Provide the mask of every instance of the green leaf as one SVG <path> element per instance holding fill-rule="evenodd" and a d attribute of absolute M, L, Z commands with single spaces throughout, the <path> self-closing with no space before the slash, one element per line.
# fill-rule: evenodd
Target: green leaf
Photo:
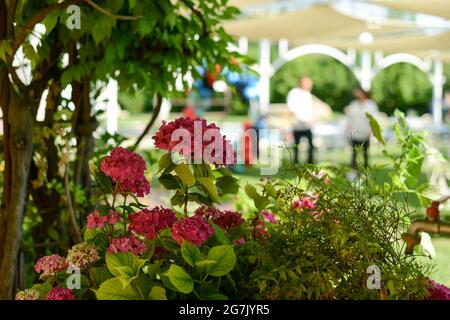
<path fill-rule="evenodd" d="M 194 176 L 187 165 L 183 163 L 181 163 L 177 165 L 176 164 L 175 171 L 185 185 L 189 186 L 194 184 L 195 182 L 195 178 Z"/>
<path fill-rule="evenodd" d="M 257 189 L 253 186 L 249 184 L 247 184 L 244 188 L 245 191 L 247 195 L 251 198 L 255 200 L 256 199 L 260 196 L 256 190 Z"/>
<path fill-rule="evenodd" d="M 100 285 L 99 289 L 95 291 L 98 300 L 136 300 L 136 295 L 134 291 L 130 285 L 126 286 L 123 288 L 121 280 L 117 277 L 113 278 L 107 280 Z"/>
<path fill-rule="evenodd" d="M 89 269 L 90 274 L 96 288 L 97 288 L 101 285 L 100 284 L 109 279 L 113 277 L 113 274 L 105 267 L 94 267 Z"/>
<path fill-rule="evenodd" d="M 212 294 L 206 297 L 206 300 L 229 300 L 228 297 L 222 294 L 218 293 L 214 294 Z"/>
<path fill-rule="evenodd" d="M 150 34 L 153 30 L 156 24 L 156 21 L 154 20 L 142 19 L 138 22 L 139 31 L 142 37 L 143 36 Z"/>
<path fill-rule="evenodd" d="M 177 265 L 173 264 L 172 264 L 169 269 L 166 273 L 170 281 L 177 290 L 183 293 L 187 294 L 192 292 L 194 287 L 194 282 L 190 275 L 181 267 Z"/>
<path fill-rule="evenodd" d="M 132 277 L 137 275 L 139 271 L 145 264 L 145 260 L 140 259 L 132 253 L 128 252 L 121 252 L 119 253 L 106 253 L 105 258 L 107 266 L 111 273 L 116 276 L 128 276 Z"/>
<path fill-rule="evenodd" d="M 223 276 L 230 272 L 233 269 L 236 262 L 236 256 L 234 252 L 233 246 L 227 245 L 219 245 L 221 246 L 216 246 L 211 249 L 208 253 L 207 258 L 209 260 L 217 261 L 217 263 L 207 267 L 207 273 L 212 276 L 216 276 L 218 277 Z"/>
<path fill-rule="evenodd" d="M 236 178 L 229 176 L 224 176 L 219 178 L 218 178 L 216 182 L 216 186 L 221 190 L 223 194 L 236 194 L 239 190 L 239 186 Z"/>
<path fill-rule="evenodd" d="M 167 300 L 166 292 L 165 288 L 158 286 L 153 286 L 149 294 L 149 299 L 152 300 Z"/>
<path fill-rule="evenodd" d="M 196 261 L 196 266 L 199 268 L 207 267 L 208 266 L 217 264 L 217 261 L 213 260 L 202 260 L 197 262 Z"/>
<path fill-rule="evenodd" d="M 184 240 L 181 246 L 181 252 L 184 259 L 189 265 L 194 266 L 196 262 L 201 260 L 204 258 L 203 257 L 198 247 L 191 243 Z"/>
<path fill-rule="evenodd" d="M 181 187 L 178 181 L 179 179 L 179 178 L 171 174 L 162 174 L 158 180 L 161 185 L 165 188 L 169 190 L 172 190 L 177 189 Z"/>
<path fill-rule="evenodd" d="M 371 114 L 367 113 L 366 112 L 366 117 L 368 118 L 372 131 L 375 137 L 378 141 L 384 145 L 385 145 L 385 141 L 382 135 L 380 126 L 378 122 Z"/>
<path fill-rule="evenodd" d="M 159 163 L 159 171 L 162 171 L 169 167 L 171 165 L 173 165 L 173 163 L 171 159 L 171 153 L 166 153 L 160 158 Z"/>
<path fill-rule="evenodd" d="M 56 25 L 58 21 L 59 16 L 61 15 L 61 11 L 59 10 L 54 10 L 49 13 L 46 16 L 42 21 L 45 26 L 47 35 L 53 30 Z"/>
<path fill-rule="evenodd" d="M 217 189 L 213 182 L 210 178 L 202 177 L 198 178 L 198 180 L 205 189 L 210 197 L 214 202 L 219 203 L 220 201 L 220 199 L 218 195 Z"/>

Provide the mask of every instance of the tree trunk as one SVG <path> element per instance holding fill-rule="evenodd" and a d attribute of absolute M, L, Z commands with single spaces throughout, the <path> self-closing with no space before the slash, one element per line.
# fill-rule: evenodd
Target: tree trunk
<path fill-rule="evenodd" d="M 16 93 L 9 81 L 7 72 L 3 69 L 0 73 L 0 106 L 2 107 L 4 118 L 4 141 L 3 146 L 5 166 L 4 171 L 4 180 L 2 200 L 2 205 L 0 211 L 0 299 L 9 299 L 13 297 L 14 280 L 21 237 L 22 227 L 22 220 L 28 192 L 28 178 L 32 155 L 33 146 L 32 135 L 33 117 L 29 104 L 25 103 Z"/>

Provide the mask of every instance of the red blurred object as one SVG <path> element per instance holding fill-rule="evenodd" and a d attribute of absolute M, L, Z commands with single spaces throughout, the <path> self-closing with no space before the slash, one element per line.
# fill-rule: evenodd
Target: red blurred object
<path fill-rule="evenodd" d="M 191 107 L 185 107 L 182 111 L 184 117 L 190 118 L 191 119 L 195 119 L 196 117 L 196 115 L 194 109 Z"/>
<path fill-rule="evenodd" d="M 243 144 L 244 162 L 247 166 L 251 165 L 253 159 L 252 148 L 253 143 L 255 143 L 252 138 L 251 135 L 247 134 L 246 133 L 247 130 L 252 128 L 250 121 L 244 121 L 244 140 Z"/>
<path fill-rule="evenodd" d="M 436 207 L 428 207 L 426 211 L 427 217 L 431 219 L 432 220 L 436 219 L 439 215 L 439 209 Z"/>

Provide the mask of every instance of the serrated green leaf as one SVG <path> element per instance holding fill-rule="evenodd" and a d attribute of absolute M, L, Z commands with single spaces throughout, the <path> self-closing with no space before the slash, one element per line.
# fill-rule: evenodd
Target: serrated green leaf
<path fill-rule="evenodd" d="M 149 299 L 152 300 L 167 300 L 166 292 L 165 288 L 158 286 L 153 286 L 149 294 Z"/>
<path fill-rule="evenodd" d="M 200 183 L 205 189 L 210 197 L 213 201 L 214 202 L 219 203 L 220 201 L 220 199 L 218 195 L 217 189 L 215 185 L 211 179 L 206 177 L 202 177 L 198 178 L 198 180 Z"/>
<path fill-rule="evenodd" d="M 181 163 L 175 166 L 175 172 L 176 172 L 178 176 L 185 185 L 190 186 L 194 184 L 195 182 L 195 178 L 194 176 L 187 165 L 183 163 Z"/>
<path fill-rule="evenodd" d="M 194 282 L 190 275 L 181 267 L 177 265 L 173 264 L 172 264 L 166 274 L 170 281 L 177 290 L 183 293 L 187 294 L 193 291 L 194 286 Z"/>
<path fill-rule="evenodd" d="M 120 279 L 118 277 L 112 278 L 107 280 L 100 285 L 99 289 L 95 291 L 96 296 L 98 300 L 135 300 L 137 299 L 136 295 L 134 291 L 130 285 L 123 287 Z"/>
<path fill-rule="evenodd" d="M 189 242 L 185 241 L 184 240 L 181 246 L 181 252 L 184 259 L 189 265 L 194 266 L 197 261 L 201 261 L 203 258 L 199 248 L 193 244 Z"/>
<path fill-rule="evenodd" d="M 217 263 L 212 265 L 207 266 L 207 273 L 212 276 L 216 276 L 218 277 L 223 276 L 230 272 L 233 269 L 236 262 L 236 256 L 234 252 L 233 246 L 227 245 L 214 246 L 209 252 L 208 251 L 207 260 L 217 261 Z"/>

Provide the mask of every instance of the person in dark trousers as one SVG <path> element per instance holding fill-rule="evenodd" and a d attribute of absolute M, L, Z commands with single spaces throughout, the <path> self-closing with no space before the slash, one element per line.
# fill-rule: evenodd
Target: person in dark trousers
<path fill-rule="evenodd" d="M 352 149 L 351 166 L 353 169 L 357 169 L 357 153 L 358 149 L 362 149 L 364 158 L 364 164 L 367 168 L 369 161 L 369 156 L 368 151 L 370 144 L 371 129 L 369 121 L 366 116 L 366 112 L 376 117 L 378 111 L 378 107 L 374 101 L 370 97 L 370 93 L 360 88 L 357 88 L 352 92 L 356 99 L 346 108 L 347 122 L 347 133 Z"/>
<path fill-rule="evenodd" d="M 306 138 L 308 141 L 308 163 L 313 163 L 314 159 L 314 149 L 312 128 L 314 120 L 313 97 L 311 93 L 313 86 L 313 81 L 307 77 L 302 77 L 299 82 L 299 86 L 290 90 L 287 97 L 287 105 L 294 117 L 293 133 L 295 142 L 295 146 L 294 159 L 295 163 L 299 163 L 298 152 L 298 146 L 302 138 Z"/>

